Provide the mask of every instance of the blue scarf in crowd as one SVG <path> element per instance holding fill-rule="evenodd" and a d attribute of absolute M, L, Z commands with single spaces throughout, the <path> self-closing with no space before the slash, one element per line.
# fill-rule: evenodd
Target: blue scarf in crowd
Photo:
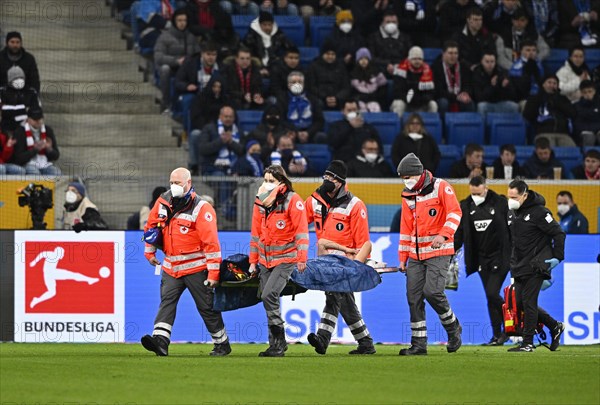
<path fill-rule="evenodd" d="M 311 125 L 313 120 L 313 116 L 310 102 L 304 94 L 298 96 L 290 95 L 290 100 L 289 100 L 287 117 L 289 122 L 293 124 L 296 128 L 302 130 L 307 128 Z"/>

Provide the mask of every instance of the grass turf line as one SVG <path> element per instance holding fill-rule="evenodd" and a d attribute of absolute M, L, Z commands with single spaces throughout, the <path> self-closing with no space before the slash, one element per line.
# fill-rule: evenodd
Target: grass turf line
<path fill-rule="evenodd" d="M 134 344 L 32 344 L 0 343 L 0 403 L 27 403 L 170 404 L 272 403 L 321 404 L 481 403 L 600 404 L 600 346 L 561 347 L 556 353 L 540 347 L 533 353 L 507 353 L 508 346 L 498 348 L 490 347 L 464 346 L 456 353 L 448 355 L 444 346 L 429 346 L 429 355 L 408 358 L 398 356 L 399 346 L 377 346 L 377 354 L 370 356 L 351 356 L 347 354 L 351 346 L 331 346 L 326 356 L 317 355 L 308 345 L 290 345 L 285 358 L 258 358 L 257 353 L 265 349 L 267 345 L 233 345 L 233 354 L 224 358 L 207 357 L 213 345 L 171 344 L 169 357 L 158 357 Z"/>

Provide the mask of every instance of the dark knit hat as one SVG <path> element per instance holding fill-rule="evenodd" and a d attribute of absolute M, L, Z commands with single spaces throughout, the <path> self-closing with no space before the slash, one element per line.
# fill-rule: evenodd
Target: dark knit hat
<path fill-rule="evenodd" d="M 340 181 L 345 182 L 347 174 L 347 166 L 343 161 L 339 160 L 332 160 L 328 166 L 325 172 L 326 175 L 332 176 Z"/>
<path fill-rule="evenodd" d="M 30 118 L 34 120 L 38 120 L 43 118 L 44 117 L 42 108 L 34 105 L 28 109 L 27 114 L 28 118 Z"/>
<path fill-rule="evenodd" d="M 17 38 L 22 41 L 22 37 L 20 32 L 14 31 L 10 32 L 9 31 L 6 35 L 6 42 L 7 44 L 9 40 L 13 38 Z"/>
<path fill-rule="evenodd" d="M 249 141 L 248 141 L 245 147 L 246 152 L 253 146 L 257 144 L 260 145 L 258 141 L 256 140 L 251 140 Z"/>
<path fill-rule="evenodd" d="M 85 186 L 82 184 L 78 182 L 72 182 L 67 185 L 70 187 L 74 187 L 82 197 L 85 197 L 86 192 L 85 191 Z"/>
<path fill-rule="evenodd" d="M 422 164 L 418 157 L 414 153 L 410 153 L 404 157 L 400 162 L 397 168 L 398 176 L 412 176 L 421 175 L 424 169 Z"/>
<path fill-rule="evenodd" d="M 272 14 L 268 12 L 264 11 L 260 11 L 258 19 L 259 23 L 270 22 L 274 22 L 274 18 Z"/>

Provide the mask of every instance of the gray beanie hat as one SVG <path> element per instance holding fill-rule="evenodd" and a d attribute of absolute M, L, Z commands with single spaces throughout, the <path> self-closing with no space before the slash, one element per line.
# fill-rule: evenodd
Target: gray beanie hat
<path fill-rule="evenodd" d="M 421 162 L 417 156 L 413 153 L 410 153 L 404 157 L 400 162 L 397 168 L 398 176 L 412 176 L 421 175 L 423 172 L 423 166 Z"/>
<path fill-rule="evenodd" d="M 20 78 L 25 79 L 25 74 L 21 67 L 15 65 L 15 66 L 11 67 L 7 72 L 7 82 L 10 83 L 14 80 Z"/>

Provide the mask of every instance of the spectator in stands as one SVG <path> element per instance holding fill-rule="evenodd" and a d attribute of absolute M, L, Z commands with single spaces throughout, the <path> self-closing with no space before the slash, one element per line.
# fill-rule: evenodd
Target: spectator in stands
<path fill-rule="evenodd" d="M 419 158 L 425 169 L 433 173 L 437 170 L 441 156 L 438 146 L 434 138 L 427 132 L 422 118 L 419 114 L 413 113 L 408 118 L 401 133 L 395 139 L 392 147 L 391 156 L 394 166 L 397 167 L 401 160 L 410 153 L 414 153 Z"/>
<path fill-rule="evenodd" d="M 343 107 L 342 103 L 350 96 L 351 89 L 348 74 L 345 65 L 337 59 L 334 45 L 329 41 L 325 41 L 321 47 L 321 56 L 309 65 L 307 73 L 307 85 L 309 93 L 317 96 L 322 105 L 325 110 L 338 110 Z"/>
<path fill-rule="evenodd" d="M 25 168 L 15 164 L 9 162 L 12 158 L 14 151 L 14 147 L 16 143 L 16 138 L 7 136 L 0 129 L 0 176 L 9 175 L 25 175 L 26 173 Z"/>
<path fill-rule="evenodd" d="M 470 179 L 476 176 L 481 176 L 486 177 L 486 165 L 483 160 L 484 154 L 483 148 L 477 144 L 471 143 L 465 146 L 465 154 L 464 158 L 455 162 L 451 167 L 449 178 L 466 178 Z"/>
<path fill-rule="evenodd" d="M 329 0 L 298 0 L 294 2 L 298 5 L 301 15 L 306 19 L 313 15 L 324 16 L 334 16 L 342 9 L 336 4 L 339 1 Z"/>
<path fill-rule="evenodd" d="M 388 8 L 393 1 L 387 0 L 352 0 L 347 3 L 351 3 L 351 12 L 355 19 L 355 25 L 359 33 L 365 38 L 369 36 L 378 29 L 383 14 Z"/>
<path fill-rule="evenodd" d="M 173 12 L 175 8 L 175 1 L 171 0 L 167 1 L 157 0 L 147 0 L 139 3 L 138 15 L 131 17 L 137 19 L 139 35 L 139 47 L 154 49 L 156 42 L 162 31 L 173 16 Z"/>
<path fill-rule="evenodd" d="M 293 44 L 280 29 L 274 21 L 273 15 L 265 11 L 261 11 L 258 17 L 251 23 L 247 34 L 243 42 L 251 52 L 252 56 L 257 57 L 260 61 L 262 65 L 260 70 L 261 76 L 269 76 L 269 69 L 274 61 L 278 59 L 283 53 L 285 49 L 293 47 Z"/>
<path fill-rule="evenodd" d="M 387 80 L 381 70 L 371 63 L 371 54 L 367 48 L 360 48 L 356 53 L 356 63 L 350 74 L 351 85 L 353 92 L 353 96 L 359 100 L 359 107 L 361 112 L 382 112 L 382 105 L 385 105 L 387 92 Z"/>
<path fill-rule="evenodd" d="M 393 72 L 394 78 L 394 95 L 390 110 L 396 113 L 401 119 L 405 111 L 416 111 L 437 112 L 438 108 L 437 104 L 434 100 L 435 94 L 433 73 L 428 64 L 423 61 L 423 50 L 419 47 L 414 46 L 409 50 L 408 58 L 395 67 Z"/>
<path fill-rule="evenodd" d="M 280 137 L 288 133 L 293 129 L 286 121 L 279 105 L 280 104 L 269 104 L 263 113 L 261 122 L 256 128 L 252 130 L 248 136 L 248 140 L 254 140 L 258 141 L 261 147 L 262 157 L 262 161 L 266 164 L 269 160 L 269 156 L 274 149 L 277 142 Z"/>
<path fill-rule="evenodd" d="M 580 141 L 583 146 L 589 146 L 600 145 L 600 94 L 598 94 L 594 85 L 590 80 L 585 80 L 580 83 L 581 99 L 574 105 L 577 112 L 574 122 L 574 137 Z"/>
<path fill-rule="evenodd" d="M 175 88 L 180 95 L 193 97 L 202 93 L 211 79 L 219 75 L 219 66 L 217 62 L 217 46 L 213 41 L 209 41 L 202 44 L 202 48 L 201 53 L 197 53 L 189 57 L 186 57 L 182 65 L 177 71 L 175 82 Z"/>
<path fill-rule="evenodd" d="M 31 87 L 25 87 L 26 77 L 22 69 L 18 66 L 13 66 L 8 71 L 7 76 L 9 81 L 6 87 L 0 87 L 0 96 L 1 114 L 2 120 L 0 124 L 0 130 L 4 133 L 10 136 L 26 119 L 28 110 L 41 106 L 36 90 Z"/>
<path fill-rule="evenodd" d="M 336 14 L 336 25 L 330 35 L 325 40 L 325 42 L 330 42 L 337 55 L 337 59 L 341 60 L 349 71 L 354 65 L 354 57 L 358 49 L 366 46 L 366 42 L 359 29 L 354 26 L 353 22 L 354 20 L 352 12 L 349 10 L 342 10 Z"/>
<path fill-rule="evenodd" d="M 526 178 L 533 179 L 554 179 L 554 168 L 561 168 L 561 179 L 567 179 L 567 174 L 563 164 L 560 160 L 556 158 L 553 151 L 549 140 L 544 137 L 537 137 L 535 143 L 535 150 L 531 157 L 526 162 L 523 167 L 523 173 Z"/>
<path fill-rule="evenodd" d="M 542 36 L 538 35 L 526 12 L 523 8 L 519 8 L 512 14 L 512 27 L 505 30 L 499 34 L 496 43 L 498 58 L 498 64 L 505 69 L 510 69 L 514 62 L 518 60 L 524 44 L 526 40 L 535 41 L 537 52 L 537 59 L 541 61 L 545 59 L 550 53 L 550 48 L 544 40 Z"/>
<path fill-rule="evenodd" d="M 594 83 L 598 92 L 600 92 L 600 64 L 593 70 L 592 75 L 592 80 Z"/>
<path fill-rule="evenodd" d="M 26 80 L 24 84 L 24 88 L 32 88 L 39 93 L 40 89 L 40 79 L 38 71 L 37 63 L 34 56 L 23 48 L 22 43 L 22 35 L 18 32 L 7 32 L 5 41 L 6 45 L 0 52 L 0 87 L 5 87 L 11 82 L 8 78 L 8 72 L 12 67 L 17 66 L 21 68 L 25 76 Z"/>
<path fill-rule="evenodd" d="M 70 182 L 65 195 L 64 211 L 62 220 L 63 224 L 63 229 L 71 229 L 78 233 L 84 230 L 105 230 L 109 228 L 101 216 L 95 204 L 87 197 L 84 185 L 78 182 Z"/>
<path fill-rule="evenodd" d="M 538 84 L 544 75 L 544 71 L 541 63 L 537 56 L 537 46 L 534 41 L 526 40 L 521 44 L 521 51 L 520 58 L 514 62 L 509 71 L 509 76 L 515 88 L 517 99 L 520 105 L 520 109 L 523 110 L 526 101 L 529 97 L 537 94 L 539 90 Z"/>
<path fill-rule="evenodd" d="M 226 86 L 225 91 L 236 109 L 259 109 L 263 106 L 264 102 L 262 94 L 262 81 L 259 68 L 253 65 L 250 52 L 247 48 L 241 47 L 237 52 L 236 60 L 223 68 L 222 75 L 223 82 Z"/>
<path fill-rule="evenodd" d="M 209 39 L 212 31 L 219 26 L 230 17 L 220 5 L 218 0 L 189 0 L 187 4 L 187 13 L 189 17 L 189 30 L 195 35 L 205 40 Z"/>
<path fill-rule="evenodd" d="M 306 160 L 300 151 L 296 150 L 292 138 L 288 135 L 283 135 L 277 140 L 276 149 L 271 152 L 269 160 L 271 165 L 275 165 L 282 166 L 288 174 L 298 176 L 305 176 L 308 170 L 308 165 Z"/>
<path fill-rule="evenodd" d="M 398 0 L 394 2 L 394 8 L 399 20 L 399 26 L 402 27 L 402 31 L 406 33 L 410 36 L 412 44 L 425 48 L 436 48 L 440 47 L 440 40 L 436 33 L 437 27 L 437 21 L 436 10 L 438 1 L 434 0 L 421 0 L 417 1 L 411 0 Z"/>
<path fill-rule="evenodd" d="M 161 194 L 168 190 L 164 187 L 160 186 L 153 189 L 151 200 L 149 204 L 141 207 L 139 211 L 135 213 L 128 217 L 127 222 L 127 230 L 143 230 L 148 218 L 151 209 Z"/>
<path fill-rule="evenodd" d="M 363 141 L 361 152 L 354 157 L 347 165 L 347 177 L 380 178 L 387 178 L 394 177 L 396 175 L 389 164 L 385 159 L 380 150 L 377 140 L 368 138 Z"/>
<path fill-rule="evenodd" d="M 161 33 L 154 47 L 154 62 L 159 72 L 160 82 L 160 87 L 162 96 L 161 103 L 161 111 L 170 112 L 170 107 L 172 103 L 171 90 L 171 80 L 183 64 L 186 58 L 200 52 L 200 48 L 194 36 L 187 28 L 187 15 L 185 9 L 178 9 L 173 14 L 171 27 Z"/>
<path fill-rule="evenodd" d="M 449 40 L 444 43 L 442 56 L 433 63 L 432 68 L 434 77 L 436 100 L 440 113 L 453 112 L 459 111 L 464 112 L 475 111 L 475 106 L 472 99 L 472 77 L 470 68 L 459 60 L 459 52 L 458 45 L 455 41 Z"/>
<path fill-rule="evenodd" d="M 493 37 L 487 31 L 483 24 L 483 13 L 480 7 L 474 6 L 467 10 L 466 19 L 466 23 L 462 29 L 454 33 L 454 40 L 458 43 L 460 54 L 460 61 L 474 70 L 479 64 L 484 53 L 485 52 L 495 53 L 496 48 Z"/>
<path fill-rule="evenodd" d="M 382 70 L 392 75 L 394 70 L 394 66 L 398 64 L 406 58 L 411 45 L 410 37 L 399 30 L 398 18 L 393 9 L 385 10 L 378 30 L 370 35 L 368 39 L 368 48 L 372 54 L 372 63 Z"/>
<path fill-rule="evenodd" d="M 469 11 L 473 8 L 479 8 L 479 7 L 474 0 L 449 0 L 439 5 L 439 37 L 443 39 L 449 39 L 455 36 L 455 34 L 463 28 Z"/>
<path fill-rule="evenodd" d="M 558 193 L 556 198 L 557 208 L 557 212 L 560 220 L 559 222 L 562 229 L 568 234 L 589 234 L 589 226 L 587 218 L 580 212 L 577 206 L 574 202 L 573 195 L 568 191 L 563 190 Z"/>
<path fill-rule="evenodd" d="M 600 180 L 600 151 L 596 149 L 590 149 L 585 153 L 584 160 L 583 164 L 573 168 L 572 172 L 574 179 L 585 180 Z"/>
<path fill-rule="evenodd" d="M 233 0 L 229 1 L 225 0 L 220 0 L 220 5 L 228 14 L 235 15 L 247 15 L 258 16 L 260 9 L 258 5 L 254 1 L 248 0 Z"/>
<path fill-rule="evenodd" d="M 348 161 L 361 151 L 362 145 L 365 139 L 375 139 L 381 149 L 381 140 L 375 127 L 365 122 L 363 118 L 360 114 L 358 101 L 351 99 L 345 101 L 342 110 L 344 116 L 342 120 L 331 123 L 328 133 L 328 143 L 332 152 L 332 160 L 337 160 Z"/>
<path fill-rule="evenodd" d="M 246 152 L 245 156 L 238 158 L 232 167 L 231 171 L 234 175 L 254 177 L 262 177 L 264 173 L 264 164 L 262 160 L 261 147 L 258 141 L 254 140 L 247 141 L 245 148 Z"/>
<path fill-rule="evenodd" d="M 230 14 L 225 14 L 221 19 L 219 23 L 210 33 L 209 40 L 215 43 L 217 47 L 217 60 L 219 64 L 223 64 L 224 61 L 236 55 L 241 43 L 240 37 L 234 29 Z"/>
<path fill-rule="evenodd" d="M 574 46 L 581 45 L 588 47 L 593 47 L 598 45 L 598 40 L 599 28 L 598 19 L 600 12 L 600 3 L 596 0 L 587 1 L 575 0 L 562 0 L 558 2 L 559 26 L 559 40 L 558 47 L 569 49 Z"/>
<path fill-rule="evenodd" d="M 516 97 L 516 92 L 514 87 L 508 77 L 508 73 L 496 64 L 496 57 L 492 50 L 484 51 L 480 65 L 473 71 L 473 96 L 474 100 L 477 104 L 477 111 L 485 118 L 486 113 L 519 113 L 519 107 L 515 101 Z"/>
<path fill-rule="evenodd" d="M 288 93 L 288 76 L 293 71 L 298 71 L 304 73 L 302 68 L 300 65 L 300 53 L 297 47 L 293 46 L 284 50 L 283 59 L 278 59 L 273 62 L 270 67 L 270 76 L 269 74 L 270 82 L 269 86 L 270 88 L 269 93 L 274 100 L 282 99 Z"/>
<path fill-rule="evenodd" d="M 260 6 L 260 10 L 276 15 L 289 16 L 299 16 L 298 6 L 288 0 L 263 0 Z"/>
<path fill-rule="evenodd" d="M 494 172 L 494 179 L 504 179 L 511 180 L 522 175 L 522 170 L 519 163 L 516 158 L 516 150 L 514 144 L 505 144 L 500 147 L 500 156 L 494 160 L 493 164 Z"/>
<path fill-rule="evenodd" d="M 566 97 L 559 93 L 559 82 L 556 75 L 550 74 L 545 76 L 542 82 L 542 87 L 537 95 L 529 97 L 523 111 L 523 117 L 532 124 L 537 138 L 542 137 L 546 138 L 555 146 L 575 146 L 575 143 L 570 133 L 570 121 L 575 117 L 576 113 L 575 108 Z"/>
<path fill-rule="evenodd" d="M 199 163 L 202 175 L 223 175 L 230 174 L 230 170 L 237 158 L 244 153 L 244 147 L 240 142 L 241 138 L 241 134 L 235 122 L 236 118 L 235 111 L 231 106 L 225 106 L 221 108 L 219 117 L 217 121 L 206 125 L 202 130 L 198 142 Z"/>
<path fill-rule="evenodd" d="M 322 132 L 324 127 L 324 116 L 318 99 L 308 92 L 305 85 L 305 78 L 302 72 L 298 71 L 292 71 L 287 77 L 288 92 L 283 94 L 278 101 L 278 105 L 282 106 L 286 112 L 285 116 L 288 124 L 294 127 L 298 132 L 298 143 L 326 143 L 326 135 Z"/>
<path fill-rule="evenodd" d="M 568 98 L 573 103 L 577 102 L 581 97 L 581 93 L 579 88 L 582 81 L 591 79 L 591 71 L 585 62 L 585 56 L 583 47 L 577 46 L 569 50 L 569 56 L 564 65 L 555 73 L 560 82 L 560 93 Z"/>
<path fill-rule="evenodd" d="M 488 29 L 491 32 L 495 34 L 501 34 L 504 29 L 511 26 L 511 19 L 514 12 L 521 7 L 518 0 L 494 0 L 488 2 L 484 7 L 484 24 Z"/>
<path fill-rule="evenodd" d="M 521 4 L 526 10 L 528 14 L 531 18 L 535 26 L 538 35 L 542 36 L 547 44 L 551 47 L 555 47 L 556 41 L 557 43 L 559 22 L 558 11 L 558 0 L 521 0 Z"/>

